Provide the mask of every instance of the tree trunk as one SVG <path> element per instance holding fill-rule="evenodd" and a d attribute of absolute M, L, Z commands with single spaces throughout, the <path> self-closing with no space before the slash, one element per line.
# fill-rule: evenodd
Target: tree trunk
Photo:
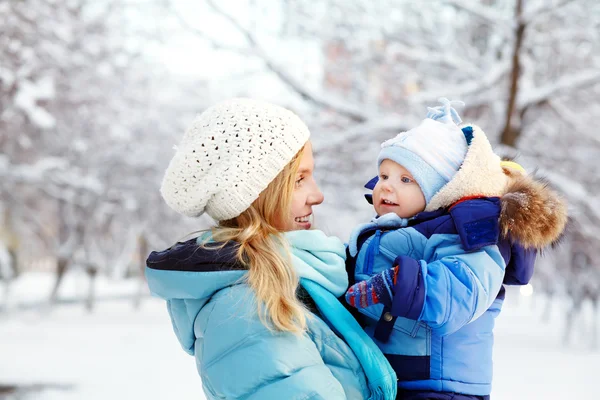
<path fill-rule="evenodd" d="M 144 273 L 146 264 L 145 262 L 148 255 L 149 249 L 148 242 L 144 233 L 139 233 L 137 240 L 137 256 L 135 262 L 139 264 L 137 269 L 139 276 L 138 289 L 134 299 L 134 308 L 139 309 L 141 305 L 141 300 L 145 290 L 146 284 L 145 277 Z"/>
<path fill-rule="evenodd" d="M 95 299 L 96 279 L 98 271 L 98 267 L 90 263 L 86 267 L 86 271 L 90 279 L 89 284 L 88 295 L 86 301 L 86 308 L 89 312 L 93 311 Z"/>
<path fill-rule="evenodd" d="M 506 119 L 505 126 L 501 135 L 501 143 L 510 146 L 514 148 L 519 135 L 521 131 L 521 120 L 518 120 L 518 128 L 512 119 L 515 113 L 517 94 L 518 96 L 518 86 L 520 74 L 520 54 L 526 25 L 522 18 L 523 0 L 517 0 L 515 15 L 515 19 L 517 23 L 515 34 L 515 41 L 512 58 L 512 67 L 509 92 L 509 97 L 506 114 Z"/>
<path fill-rule="evenodd" d="M 69 264 L 69 260 L 60 256 L 58 259 L 56 273 L 56 278 L 54 286 L 50 296 L 50 300 L 51 306 L 55 304 L 58 296 L 58 292 L 63 279 Z"/>

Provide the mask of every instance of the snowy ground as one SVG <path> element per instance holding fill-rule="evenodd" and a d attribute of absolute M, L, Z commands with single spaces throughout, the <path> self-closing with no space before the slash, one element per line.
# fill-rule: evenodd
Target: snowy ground
<path fill-rule="evenodd" d="M 9 311 L 0 315 L 0 399 L 23 400 L 57 400 L 136 399 L 153 400 L 164 399 L 195 400 L 204 399 L 193 359 L 179 348 L 162 302 L 151 298 L 144 299 L 139 310 L 134 311 L 131 301 L 121 300 L 100 301 L 93 313 L 87 313 L 81 304 L 59 305 L 52 310 L 35 306 L 48 295 L 51 282 L 45 274 L 28 274 L 20 278 L 13 286 Z M 495 378 L 493 400 L 508 400 L 600 398 L 598 386 L 595 381 L 600 370 L 600 352 L 592 352 L 582 340 L 566 348 L 559 345 L 562 331 L 560 307 L 555 307 L 550 322 L 542 323 L 536 312 L 540 305 L 533 306 L 530 298 L 521 297 L 515 292 L 508 295 L 520 301 L 508 302 L 498 321 L 495 355 Z M 98 295 L 103 298 L 135 292 L 137 282 L 99 280 Z M 86 278 L 75 274 L 68 277 L 63 288 L 63 298 L 86 294 Z M 2 388 L 13 385 L 26 387 L 22 395 L 5 395 Z M 0 283 L 0 300 L 3 291 Z"/>

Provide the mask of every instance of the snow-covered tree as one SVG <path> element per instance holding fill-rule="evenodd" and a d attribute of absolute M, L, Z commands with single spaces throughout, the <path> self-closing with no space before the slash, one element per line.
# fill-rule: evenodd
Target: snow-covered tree
<path fill-rule="evenodd" d="M 149 240 L 149 248 L 161 247 L 208 223 L 179 218 L 165 208 L 157 189 L 174 145 L 195 113 L 217 100 L 237 95 L 262 97 L 293 109 L 307 122 L 312 132 L 319 179 L 326 196 L 325 204 L 317 210 L 319 226 L 346 239 L 352 227 L 370 217 L 373 211 L 363 199 L 363 184 L 376 173 L 375 162 L 380 142 L 420 122 L 426 108 L 443 96 L 464 101 L 463 120 L 480 125 L 503 155 L 515 156 L 529 169 L 545 176 L 569 199 L 572 213 L 586 238 L 598 236 L 600 193 L 600 142 L 594 128 L 600 109 L 600 5 L 594 0 L 435 0 L 424 2 L 401 0 L 327 0 L 307 3 L 284 0 L 247 1 L 111 0 L 104 2 L 74 0 L 67 2 L 25 0 L 18 2 L 0 2 L 0 196 L 19 233 L 34 251 L 83 260 L 123 276 L 141 234 Z M 147 55 L 159 48 L 175 48 L 174 39 L 188 34 L 185 51 L 195 55 L 219 74 L 191 76 L 177 77 Z"/>
<path fill-rule="evenodd" d="M 147 231 L 149 226 L 157 226 L 166 209 L 157 190 L 164 167 L 171 155 L 172 135 L 182 130 L 181 122 L 195 111 L 201 101 L 179 82 L 167 75 L 162 67 L 141 54 L 139 32 L 131 32 L 125 2 L 115 0 L 99 3 L 83 0 L 65 2 L 24 0 L 19 2 L 0 2 L 0 201 L 12 225 L 3 224 L 3 232 L 19 238 L 16 250 L 23 262 L 42 256 L 50 255 L 57 258 L 59 274 L 70 265 L 79 264 L 93 274 L 99 270 L 122 276 L 135 250 L 137 236 L 143 235 L 163 244 L 170 233 L 168 228 L 155 233 Z M 189 95 L 190 103 L 172 101 L 182 95 Z M 189 81 L 185 84 L 202 87 L 202 83 Z"/>

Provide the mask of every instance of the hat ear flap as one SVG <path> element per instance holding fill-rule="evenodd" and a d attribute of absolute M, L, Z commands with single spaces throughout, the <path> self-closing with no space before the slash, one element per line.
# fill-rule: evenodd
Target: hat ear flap
<path fill-rule="evenodd" d="M 366 188 L 371 190 L 375 190 L 374 189 L 380 177 L 376 176 L 375 177 L 368 181 L 364 186 Z M 365 199 L 366 199 L 369 204 L 373 204 L 373 195 L 371 194 L 364 194 Z"/>
<path fill-rule="evenodd" d="M 368 189 L 373 190 L 378 182 L 379 178 L 380 177 L 376 176 L 369 181 L 363 186 Z"/>
<path fill-rule="evenodd" d="M 461 129 L 464 135 L 468 146 L 470 145 L 474 135 L 473 134 L 473 128 L 470 126 L 466 126 Z"/>

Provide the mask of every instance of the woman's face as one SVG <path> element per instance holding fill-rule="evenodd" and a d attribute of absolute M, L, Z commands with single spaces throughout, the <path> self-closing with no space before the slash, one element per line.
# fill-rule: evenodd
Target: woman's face
<path fill-rule="evenodd" d="M 323 202 L 324 197 L 317 185 L 313 175 L 314 169 L 314 162 L 311 143 L 307 142 L 301 155 L 301 159 L 296 177 L 294 189 L 292 196 L 291 213 L 287 220 L 282 223 L 283 227 L 279 227 L 284 231 L 301 230 L 310 229 L 312 224 L 312 207 Z"/>

